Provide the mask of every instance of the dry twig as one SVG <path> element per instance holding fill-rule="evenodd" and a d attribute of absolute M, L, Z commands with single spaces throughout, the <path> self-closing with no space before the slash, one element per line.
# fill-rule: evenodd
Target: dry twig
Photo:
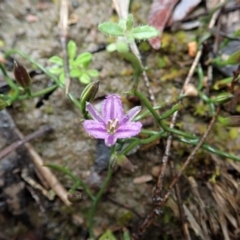
<path fill-rule="evenodd" d="M 49 168 L 45 167 L 42 159 L 39 155 L 34 149 L 30 143 L 25 143 L 25 147 L 26 147 L 34 163 L 37 168 L 41 173 L 47 181 L 52 189 L 67 206 L 69 206 L 72 204 L 68 201 L 67 196 L 67 192 L 66 190 L 58 180 L 51 170 Z M 16 128 L 16 132 L 20 138 L 20 139 L 24 139 L 24 137 L 21 132 L 17 129 Z"/>
<path fill-rule="evenodd" d="M 50 133 L 53 129 L 49 126 L 45 126 L 28 135 L 21 140 L 19 140 L 13 143 L 4 149 L 0 152 L 0 160 L 13 151 L 17 148 L 24 144 L 25 143 L 46 133 Z"/>
<path fill-rule="evenodd" d="M 171 192 L 173 188 L 176 184 L 191 161 L 195 156 L 195 155 L 206 139 L 210 131 L 211 130 L 218 115 L 220 110 L 220 108 L 218 108 L 208 127 L 206 131 L 198 143 L 189 156 L 184 163 L 182 167 L 177 174 L 173 179 L 168 188 L 167 192 L 161 200 L 156 205 L 150 212 L 144 220 L 140 225 L 138 229 L 138 232 L 133 234 L 133 240 L 137 240 L 146 232 L 147 228 L 151 225 L 154 220 L 155 216 L 161 214 L 161 207 L 166 203 L 170 196 Z"/>
<path fill-rule="evenodd" d="M 172 142 L 172 134 L 169 134 L 164 155 L 162 159 L 160 172 L 158 178 L 158 180 L 153 193 L 153 200 L 156 202 L 161 201 L 161 194 L 163 186 L 163 178 L 164 178 L 170 152 L 170 150 Z M 197 53 L 192 65 L 189 71 L 187 78 L 186 78 L 183 86 L 189 84 L 191 80 L 193 75 L 202 55 L 202 48 L 201 46 Z M 220 11 L 220 9 L 213 14 L 213 15 L 209 24 L 208 29 L 212 29 L 219 15 Z M 173 115 L 170 126 L 172 129 L 175 126 L 178 114 L 177 110 Z M 180 94 L 180 96 L 183 92 L 183 87 L 180 93 Z"/>
<path fill-rule="evenodd" d="M 63 0 L 61 1 L 60 14 L 60 22 L 59 20 L 60 36 L 61 44 L 63 52 L 64 66 L 65 85 L 66 86 L 65 91 L 66 95 L 68 94 L 70 85 L 69 66 L 68 56 L 67 45 L 68 26 L 68 2 L 67 0 Z"/>
<path fill-rule="evenodd" d="M 182 224 L 182 228 L 184 236 L 186 240 L 191 240 L 191 238 L 189 232 L 188 225 L 186 221 L 185 212 L 184 214 L 184 209 L 181 196 L 179 186 L 177 182 L 174 188 L 176 197 L 177 197 L 178 209 L 179 209 L 180 217 Z M 174 168 L 174 162 L 172 161 L 171 160 L 170 164 L 172 175 L 172 176 L 176 176 L 176 172 Z"/>

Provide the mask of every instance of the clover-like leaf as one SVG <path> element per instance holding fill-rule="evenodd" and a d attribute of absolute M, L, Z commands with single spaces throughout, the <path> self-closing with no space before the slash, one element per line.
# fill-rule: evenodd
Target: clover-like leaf
<path fill-rule="evenodd" d="M 48 60 L 52 63 L 54 63 L 60 66 L 63 66 L 63 59 L 58 56 L 53 56 Z"/>
<path fill-rule="evenodd" d="M 49 69 L 49 72 L 53 74 L 58 75 L 62 73 L 63 72 L 63 68 L 55 67 L 53 67 Z"/>
<path fill-rule="evenodd" d="M 133 15 L 131 14 L 129 14 L 126 22 L 126 30 L 129 31 L 133 28 L 134 24 L 134 22 Z"/>
<path fill-rule="evenodd" d="M 75 78 L 76 76 L 76 78 L 80 77 L 83 73 L 84 72 L 79 69 L 72 69 L 70 72 L 70 77 Z"/>
<path fill-rule="evenodd" d="M 86 73 L 82 74 L 79 78 L 80 82 L 82 82 L 84 84 L 89 84 L 91 80 L 89 76 L 90 75 L 88 75 Z"/>
<path fill-rule="evenodd" d="M 135 39 L 139 39 L 139 40 L 143 39 L 147 39 L 158 36 L 159 35 L 159 31 L 153 27 L 146 25 L 144 26 L 140 26 L 132 29 L 129 33 L 129 35 Z"/>
<path fill-rule="evenodd" d="M 73 64 L 75 65 L 73 66 L 82 66 L 87 67 L 92 59 L 92 54 L 88 52 L 86 52 L 81 54 L 76 58 L 76 59 Z"/>
<path fill-rule="evenodd" d="M 99 72 L 98 71 L 94 69 L 91 69 L 87 71 L 87 74 L 91 77 L 98 77 L 99 76 Z"/>
<path fill-rule="evenodd" d="M 112 22 L 105 22 L 103 23 L 102 23 L 98 25 L 98 29 L 105 34 L 106 34 L 114 36 L 124 36 L 124 30 L 119 24 Z"/>
<path fill-rule="evenodd" d="M 118 23 L 118 25 L 122 30 L 123 28 L 123 32 L 125 32 L 125 31 L 127 27 L 126 23 L 127 25 L 127 20 L 125 19 L 120 19 Z"/>
<path fill-rule="evenodd" d="M 76 55 L 77 51 L 77 47 L 76 43 L 72 40 L 71 39 L 68 43 L 67 47 L 69 59 L 74 59 Z"/>

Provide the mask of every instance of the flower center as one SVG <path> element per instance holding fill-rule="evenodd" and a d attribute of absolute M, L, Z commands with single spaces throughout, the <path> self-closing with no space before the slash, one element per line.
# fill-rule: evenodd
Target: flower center
<path fill-rule="evenodd" d="M 117 118 L 113 120 L 108 120 L 107 129 L 107 133 L 112 134 L 114 134 L 117 130 L 119 126 L 119 122 Z"/>

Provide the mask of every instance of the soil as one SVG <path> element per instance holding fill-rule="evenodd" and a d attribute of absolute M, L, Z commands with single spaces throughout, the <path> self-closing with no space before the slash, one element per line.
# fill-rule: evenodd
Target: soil
<path fill-rule="evenodd" d="M 68 207 L 56 196 L 52 202 L 22 177 L 23 169 L 28 169 L 29 177 L 42 184 L 35 167 L 23 146 L 0 161 L 0 239 L 6 240 L 17 239 L 50 239 L 88 239 L 87 220 L 91 201 L 83 191 L 83 201 Z M 239 211 L 239 189 L 240 163 L 200 150 L 180 181 L 179 185 L 192 239 L 227 239 L 223 229 L 227 228 L 230 239 L 238 239 L 240 226 Z M 73 174 L 85 181 L 88 178 L 90 186 L 93 180 L 88 177 L 98 157 L 99 142 L 89 137 L 82 127 L 83 116 L 78 108 L 73 105 L 62 90 L 57 89 L 40 108 L 36 108 L 37 99 L 19 101 L 7 109 L 19 129 L 25 136 L 45 125 L 51 126 L 55 131 L 30 141 L 36 151 L 46 163 L 52 163 L 64 166 L 71 170 Z M 114 233 L 117 239 L 122 239 L 123 231 L 133 232 L 152 207 L 152 191 L 157 179 L 155 174 L 159 169 L 167 139 L 162 139 L 152 145 L 141 147 L 128 157 L 136 169 L 133 173 L 117 169 L 106 192 L 99 203 L 94 219 L 94 232 L 97 238 L 109 228 Z M 0 1 L 0 21 L 1 25 L 0 40 L 0 48 L 2 52 L 15 48 L 25 53 L 48 69 L 51 65 L 49 58 L 54 55 L 63 56 L 60 40 L 59 19 L 59 1 L 15 0 L 17 1 Z M 176 98 L 193 60 L 187 53 L 187 44 L 197 32 L 168 32 L 164 37 L 166 43 L 161 51 L 155 51 L 149 47 L 148 43 L 138 43 L 144 62 L 149 68 L 148 73 L 157 103 L 169 102 Z M 117 18 L 110 1 L 79 0 L 69 2 L 70 19 L 75 19 L 74 24 L 69 25 L 68 38 L 74 40 L 78 47 L 78 53 L 94 50 L 113 41 L 110 37 L 104 35 L 97 29 L 98 23 Z M 109 93 L 121 94 L 126 110 L 134 104 L 125 93 L 131 87 L 133 70 L 130 64 L 116 54 L 105 51 L 100 51 L 93 54 L 91 67 L 99 70 L 100 87 L 97 96 L 100 100 Z M 142 239 L 184 239 L 175 193 Z M 203 114 L 199 114 L 202 102 L 196 99 L 184 101 L 177 127 L 199 136 L 205 132 L 210 116 Z M 239 128 L 231 129 L 224 129 L 217 123 L 208 139 L 208 143 L 213 145 L 219 149 L 239 156 Z M 180 168 L 193 147 L 174 140 L 172 150 L 171 159 L 175 164 L 176 169 Z M 146 23 L 151 1 L 132 1 L 131 9 L 138 24 Z M 1 150 L 18 139 L 14 125 L 10 124 L 8 119 L 6 127 L 2 119 L 0 144 Z M 33 90 L 40 90 L 51 82 L 44 74 L 33 76 Z M 73 78 L 69 91 L 78 99 L 85 85 Z M 62 173 L 53 171 L 64 187 L 68 190 L 72 187 L 72 180 Z M 16 54 L 11 56 L 18 60 L 30 72 L 37 69 L 28 61 Z M 159 69 L 162 55 L 169 56 L 170 63 L 165 68 Z M 137 184 L 133 180 L 141 176 L 151 176 L 151 180 Z M 167 169 L 165 179 L 166 187 L 172 178 L 171 171 Z M 142 81 L 139 89 L 147 96 L 148 92 Z M 98 171 L 101 182 L 106 176 L 106 171 Z M 72 218 L 75 213 L 79 217 L 77 221 Z M 2 111 L 1 118 L 8 118 Z M 10 76 L 12 76 L 12 69 L 8 69 Z M 193 81 L 196 82 L 198 76 L 194 76 Z M 158 129 L 156 126 L 148 129 Z M 228 210 L 222 212 L 223 207 Z M 203 233 L 208 233 L 207 238 Z M 181 39 L 181 44 L 177 44 Z"/>

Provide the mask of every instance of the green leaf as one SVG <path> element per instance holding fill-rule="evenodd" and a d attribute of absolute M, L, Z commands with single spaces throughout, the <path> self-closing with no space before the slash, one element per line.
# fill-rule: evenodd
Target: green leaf
<path fill-rule="evenodd" d="M 231 83 L 232 83 L 233 77 L 228 77 L 230 78 L 226 78 L 218 81 L 213 85 L 213 89 L 215 90 L 219 90 L 221 88 L 230 87 Z"/>
<path fill-rule="evenodd" d="M 69 59 L 74 59 L 76 55 L 77 51 L 77 47 L 76 43 L 72 40 L 69 41 L 67 46 Z"/>
<path fill-rule="evenodd" d="M 65 77 L 64 72 L 62 72 L 59 77 L 59 82 L 65 84 Z"/>
<path fill-rule="evenodd" d="M 132 30 L 134 24 L 133 15 L 131 14 L 129 14 L 127 19 L 126 26 L 126 30 L 128 31 Z"/>
<path fill-rule="evenodd" d="M 74 65 L 75 60 L 73 59 L 69 59 L 68 63 L 69 61 L 69 66 L 71 69 Z"/>
<path fill-rule="evenodd" d="M 98 71 L 94 69 L 91 69 L 87 71 L 87 74 L 91 77 L 98 77 L 99 76 L 99 72 Z"/>
<path fill-rule="evenodd" d="M 83 66 L 87 66 L 90 62 L 92 59 L 92 54 L 88 52 L 86 52 L 81 54 L 76 58 L 75 62 L 74 60 L 74 65 L 77 66 L 81 65 Z"/>
<path fill-rule="evenodd" d="M 235 52 L 230 56 L 229 57 L 226 61 L 226 64 L 231 65 L 239 64 L 240 62 L 240 50 L 236 52 Z"/>
<path fill-rule="evenodd" d="M 84 75 L 83 73 L 79 79 L 81 83 L 82 82 L 84 84 L 89 84 L 91 80 L 89 76 L 88 75 L 84 73 Z"/>
<path fill-rule="evenodd" d="M 131 237 L 128 230 L 124 230 L 123 235 L 123 240 L 131 240 Z"/>
<path fill-rule="evenodd" d="M 103 23 L 102 23 L 98 25 L 98 29 L 105 34 L 111 35 L 114 36 L 124 36 L 124 30 L 119 24 L 111 22 L 105 22 Z"/>
<path fill-rule="evenodd" d="M 99 239 L 100 240 L 117 240 L 113 234 L 111 230 L 108 229 Z"/>
<path fill-rule="evenodd" d="M 106 48 L 108 52 L 113 52 L 117 50 L 117 44 L 116 43 L 112 43 L 108 45 L 107 48 Z"/>
<path fill-rule="evenodd" d="M 58 75 L 62 72 L 63 72 L 63 68 L 55 67 L 53 67 L 49 69 L 49 72 L 53 74 Z"/>
<path fill-rule="evenodd" d="M 63 65 L 63 59 L 58 56 L 53 56 L 48 60 L 52 63 L 54 63 L 61 66 Z"/>
<path fill-rule="evenodd" d="M 116 44 L 117 51 L 121 53 L 128 52 L 129 52 L 129 48 L 127 43 L 122 41 L 118 41 Z"/>
<path fill-rule="evenodd" d="M 125 19 L 120 19 L 118 23 L 118 27 L 119 25 L 122 30 L 123 28 L 123 33 L 126 29 L 127 20 Z"/>
<path fill-rule="evenodd" d="M 74 69 L 70 71 L 70 77 L 74 78 L 75 77 L 79 78 L 83 73 L 81 70 L 77 69 Z"/>
<path fill-rule="evenodd" d="M 141 26 L 134 28 L 129 32 L 131 38 L 132 36 L 133 38 L 141 40 L 142 39 L 147 39 L 158 36 L 159 35 L 159 31 L 153 27 L 146 25 L 145 26 Z"/>

